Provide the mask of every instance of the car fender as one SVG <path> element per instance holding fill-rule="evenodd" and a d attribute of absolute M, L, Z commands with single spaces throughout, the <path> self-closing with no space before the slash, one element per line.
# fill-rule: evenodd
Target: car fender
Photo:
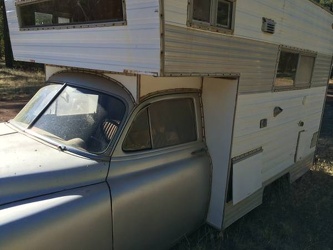
<path fill-rule="evenodd" d="M 22 249 L 112 249 L 112 229 L 111 208 L 110 193 L 107 183 L 100 183 L 98 184 L 42 196 L 26 200 L 5 205 L 0 207 L 0 246 L 1 250 Z"/>

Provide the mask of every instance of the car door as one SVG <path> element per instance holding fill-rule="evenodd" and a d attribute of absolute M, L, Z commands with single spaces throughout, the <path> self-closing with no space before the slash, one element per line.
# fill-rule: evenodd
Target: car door
<path fill-rule="evenodd" d="M 169 246 L 183 235 L 199 226 L 205 221 L 209 202 L 211 179 L 211 164 L 202 135 L 201 112 L 198 94 L 176 94 L 152 98 L 142 103 L 134 112 L 123 132 L 112 158 L 108 177 L 108 181 L 111 190 L 113 223 L 114 249 L 162 249 Z"/>

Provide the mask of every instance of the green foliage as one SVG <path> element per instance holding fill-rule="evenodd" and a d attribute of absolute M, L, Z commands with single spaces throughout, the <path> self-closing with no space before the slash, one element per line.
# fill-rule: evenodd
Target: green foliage
<path fill-rule="evenodd" d="M 314 0 L 312 1 L 316 2 L 326 8 L 332 11 L 333 5 L 333 0 Z"/>

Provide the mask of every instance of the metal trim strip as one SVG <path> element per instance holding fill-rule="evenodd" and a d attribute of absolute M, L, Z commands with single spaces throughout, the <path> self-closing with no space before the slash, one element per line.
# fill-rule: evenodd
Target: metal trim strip
<path fill-rule="evenodd" d="M 246 159 L 263 152 L 263 148 L 261 147 L 255 149 L 242 154 L 234 157 L 232 159 L 232 163 L 235 164 Z"/>

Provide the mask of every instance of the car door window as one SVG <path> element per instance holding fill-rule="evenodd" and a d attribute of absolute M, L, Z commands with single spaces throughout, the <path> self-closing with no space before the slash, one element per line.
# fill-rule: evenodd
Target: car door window
<path fill-rule="evenodd" d="M 167 147 L 194 141 L 197 139 L 196 123 L 194 106 L 192 98 L 179 98 L 175 99 L 164 100 L 152 103 L 138 114 L 129 130 L 124 142 L 123 147 L 123 151 L 135 151 L 151 149 L 155 149 Z"/>
<path fill-rule="evenodd" d="M 132 124 L 124 142 L 123 146 L 123 150 L 126 151 L 137 151 L 142 150 L 151 149 L 151 140 L 149 124 L 148 115 L 148 110 L 147 108 L 139 112 Z"/>

